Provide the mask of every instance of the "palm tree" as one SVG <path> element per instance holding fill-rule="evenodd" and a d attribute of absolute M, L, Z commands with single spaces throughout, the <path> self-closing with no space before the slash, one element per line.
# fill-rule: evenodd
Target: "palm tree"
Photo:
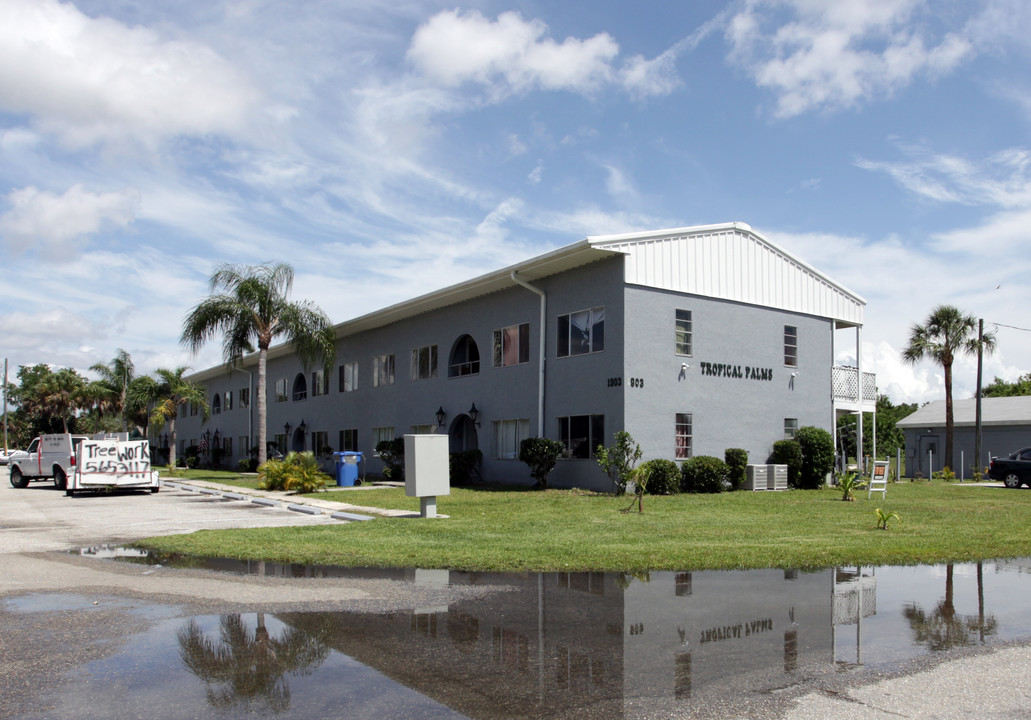
<path fill-rule="evenodd" d="M 40 406 L 46 414 L 61 418 L 64 434 L 69 432 L 68 420 L 79 409 L 83 407 L 85 399 L 84 392 L 86 385 L 84 378 L 71 368 L 63 368 L 57 372 L 53 373 L 42 382 L 38 389 L 39 394 L 38 398 Z"/>
<path fill-rule="evenodd" d="M 124 416 L 129 388 L 135 377 L 135 368 L 129 353 L 122 349 L 118 349 L 116 356 L 108 364 L 98 363 L 91 366 L 90 370 L 100 375 L 99 383 L 103 387 L 108 389 L 109 393 L 106 405 L 109 410 L 117 414 L 123 414 L 123 428 L 128 432 L 128 418 Z"/>
<path fill-rule="evenodd" d="M 955 468 L 953 453 L 953 432 L 954 426 L 952 388 L 952 367 L 956 354 L 976 355 L 979 348 L 977 334 L 978 320 L 972 315 L 963 313 L 953 306 L 941 305 L 934 308 L 923 325 L 914 324 L 911 329 L 907 347 L 902 352 L 902 361 L 913 364 L 928 356 L 943 367 L 946 399 L 946 434 L 944 460 L 950 468 Z M 980 345 L 984 351 L 990 354 L 995 349 L 995 336 L 991 332 L 983 335 Z"/>
<path fill-rule="evenodd" d="M 196 306 L 185 319 L 182 328 L 181 342 L 195 354 L 206 341 L 221 334 L 223 341 L 223 357 L 228 364 L 237 364 L 245 353 L 253 352 L 255 342 L 258 350 L 257 406 L 258 414 L 258 463 L 266 461 L 267 389 L 266 367 L 268 350 L 275 337 L 287 337 L 306 366 L 320 357 L 325 364 L 327 375 L 335 360 L 335 334 L 328 318 L 322 310 L 310 302 L 290 302 L 287 297 L 292 289 L 294 269 L 286 263 L 266 264 L 254 266 L 219 265 L 210 278 L 210 289 L 213 294 Z"/>
<path fill-rule="evenodd" d="M 206 401 L 206 391 L 202 386 L 182 378 L 188 368 L 184 365 L 172 370 L 161 368 L 154 371 L 160 378 L 155 394 L 155 406 L 151 414 L 151 422 L 159 426 L 167 422 L 169 426 L 169 466 L 174 470 L 176 463 L 176 423 L 180 408 L 189 403 L 199 408 L 205 421 L 209 413 L 209 407 Z"/>

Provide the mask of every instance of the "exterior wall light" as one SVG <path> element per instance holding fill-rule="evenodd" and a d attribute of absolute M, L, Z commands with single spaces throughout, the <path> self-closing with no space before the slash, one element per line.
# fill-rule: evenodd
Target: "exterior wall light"
<path fill-rule="evenodd" d="M 305 422 L 302 417 L 302 420 L 299 426 L 299 430 L 301 431 L 302 435 L 306 435 L 307 426 Z"/>
<path fill-rule="evenodd" d="M 286 422 L 284 426 L 284 434 L 289 437 L 292 425 L 288 422 Z"/>
<path fill-rule="evenodd" d="M 479 412 L 474 403 L 473 403 L 467 414 L 470 418 L 475 426 L 479 428 L 480 424 L 478 421 Z"/>
<path fill-rule="evenodd" d="M 435 415 L 438 428 L 443 428 L 444 426 L 447 415 L 441 405 Z"/>

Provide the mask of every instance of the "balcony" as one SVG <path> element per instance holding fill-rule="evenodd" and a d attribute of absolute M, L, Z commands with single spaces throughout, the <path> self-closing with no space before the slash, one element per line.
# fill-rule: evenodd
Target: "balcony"
<path fill-rule="evenodd" d="M 847 412 L 873 412 L 876 406 L 877 393 L 876 380 L 876 373 L 862 373 L 862 398 L 860 398 L 860 374 L 858 368 L 847 366 L 835 366 L 832 370 L 832 388 L 834 407 L 836 411 Z"/>

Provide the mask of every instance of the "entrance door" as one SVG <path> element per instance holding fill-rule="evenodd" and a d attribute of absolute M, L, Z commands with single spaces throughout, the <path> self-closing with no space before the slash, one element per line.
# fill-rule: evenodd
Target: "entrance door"
<path fill-rule="evenodd" d="M 449 451 L 452 453 L 461 452 L 478 449 L 478 437 L 477 428 L 467 414 L 460 414 L 452 422 L 449 431 Z"/>

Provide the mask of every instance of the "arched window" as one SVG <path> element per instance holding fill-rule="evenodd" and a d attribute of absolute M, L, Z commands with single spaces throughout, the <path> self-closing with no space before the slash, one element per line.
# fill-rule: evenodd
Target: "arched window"
<path fill-rule="evenodd" d="M 307 385 L 304 373 L 298 373 L 293 384 L 292 398 L 294 401 L 305 400 L 307 396 Z"/>
<path fill-rule="evenodd" d="M 458 338 L 453 345 L 449 358 L 448 377 L 459 377 L 479 374 L 480 355 L 476 343 L 470 335 L 466 334 Z"/>
<path fill-rule="evenodd" d="M 221 410 L 221 402 L 219 393 L 214 393 L 211 404 L 211 410 L 212 414 L 220 414 Z"/>

